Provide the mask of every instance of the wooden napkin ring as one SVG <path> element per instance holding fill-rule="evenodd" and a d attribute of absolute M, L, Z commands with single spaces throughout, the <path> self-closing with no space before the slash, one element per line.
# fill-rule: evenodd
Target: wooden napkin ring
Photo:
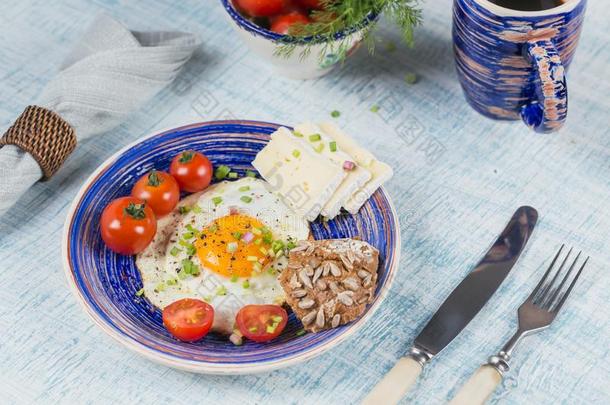
<path fill-rule="evenodd" d="M 60 167 L 76 146 L 77 141 L 74 129 L 57 114 L 50 110 L 37 106 L 28 106 L 25 110 L 0 139 L 0 146 L 12 144 L 17 146 L 31 154 L 39 164 L 43 172 L 43 180 L 48 180 Z"/>

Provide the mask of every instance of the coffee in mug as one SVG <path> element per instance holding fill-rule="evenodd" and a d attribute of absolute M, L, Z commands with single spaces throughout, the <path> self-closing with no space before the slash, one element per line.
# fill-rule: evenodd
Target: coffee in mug
<path fill-rule="evenodd" d="M 549 9 L 562 5 L 566 0 L 489 0 L 493 3 L 503 7 L 515 10 L 526 11 L 537 11 Z"/>

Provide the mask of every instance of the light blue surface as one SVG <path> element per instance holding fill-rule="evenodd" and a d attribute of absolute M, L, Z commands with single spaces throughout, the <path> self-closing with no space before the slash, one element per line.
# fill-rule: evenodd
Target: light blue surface
<path fill-rule="evenodd" d="M 604 404 L 610 402 L 610 207 L 610 81 L 607 77 L 610 55 L 607 25 L 610 11 L 601 1 L 590 1 L 580 45 L 568 75 L 571 109 L 565 128 L 556 135 L 533 135 L 521 122 L 499 123 L 481 117 L 465 103 L 454 70 L 450 40 L 451 1 L 430 0 L 425 8 L 425 26 L 417 32 L 417 49 L 387 52 L 383 39 L 374 58 L 361 53 L 330 76 L 311 82 L 295 82 L 274 77 L 263 62 L 253 58 L 225 20 L 220 6 L 213 0 L 155 1 L 108 0 L 47 2 L 10 0 L 0 3 L 0 125 L 4 130 L 39 93 L 73 43 L 98 11 L 108 12 L 137 29 L 177 28 L 201 32 L 206 44 L 179 79 L 117 130 L 82 144 L 55 178 L 30 190 L 8 217 L 0 218 L 0 393 L 2 403 L 232 403 L 352 403 L 363 397 L 400 356 L 430 315 L 484 252 L 518 205 L 529 204 L 537 208 L 542 218 L 525 254 L 492 300 L 458 338 L 429 365 L 422 379 L 405 399 L 421 404 L 444 403 L 486 357 L 496 351 L 513 332 L 516 308 L 542 275 L 541 267 L 562 241 L 577 246 L 593 257 L 590 266 L 559 317 L 548 331 L 527 339 L 515 354 L 512 371 L 491 401 L 503 404 Z M 90 322 L 66 287 L 59 253 L 62 228 L 68 206 L 84 179 L 114 150 L 150 132 L 195 121 L 234 117 L 295 124 L 305 119 L 326 120 L 335 108 L 343 113 L 337 121 L 395 168 L 396 175 L 388 186 L 402 221 L 402 268 L 386 302 L 361 334 L 325 355 L 297 367 L 268 374 L 230 378 L 192 375 L 153 364 L 117 345 Z M 409 87 L 402 79 L 406 71 L 418 72 L 420 82 Z M 395 31 L 381 31 L 381 38 L 398 39 Z M 382 107 L 377 114 L 368 111 L 374 103 Z"/>

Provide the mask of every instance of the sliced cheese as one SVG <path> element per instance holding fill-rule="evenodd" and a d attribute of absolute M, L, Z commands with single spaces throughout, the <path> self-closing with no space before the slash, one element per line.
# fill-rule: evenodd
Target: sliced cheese
<path fill-rule="evenodd" d="M 252 163 L 269 185 L 270 189 L 282 197 L 283 201 L 298 214 L 311 222 L 317 217 L 326 203 L 331 197 L 346 175 L 341 165 L 324 157 L 311 148 L 304 146 L 287 128 L 281 127 L 272 136 L 271 141 L 257 154 L 255 159 Z"/>
<path fill-rule="evenodd" d="M 336 141 L 339 148 L 354 158 L 356 163 L 367 169 L 370 173 L 371 177 L 366 184 L 357 190 L 343 206 L 349 213 L 356 214 L 362 206 L 381 185 L 393 176 L 393 171 L 390 166 L 376 159 L 373 154 L 361 146 L 352 138 L 340 130 L 337 126 L 332 123 L 323 123 L 318 125 L 325 133 Z"/>
<path fill-rule="evenodd" d="M 312 149 L 321 155 L 329 159 L 342 167 L 345 161 L 352 161 L 356 163 L 355 158 L 348 154 L 340 148 L 338 144 L 333 138 L 328 136 L 319 126 L 312 123 L 304 123 L 295 127 L 295 131 L 304 136 L 296 139 L 303 145 Z M 322 208 L 321 213 L 324 217 L 331 219 L 339 214 L 341 207 L 344 207 L 354 194 L 366 184 L 372 177 L 371 173 L 360 165 L 356 165 L 352 171 L 346 171 L 346 176 L 334 192 L 331 197 Z M 311 141 L 309 136 L 319 134 L 320 139 L 316 141 Z M 335 142 L 335 151 L 332 151 L 330 146 L 331 142 Z M 276 136 L 283 136 L 283 133 Z"/>

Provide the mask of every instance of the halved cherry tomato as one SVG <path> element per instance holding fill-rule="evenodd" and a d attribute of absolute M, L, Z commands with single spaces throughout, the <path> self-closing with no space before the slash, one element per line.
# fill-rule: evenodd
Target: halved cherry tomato
<path fill-rule="evenodd" d="M 138 253 L 145 249 L 155 236 L 156 230 L 156 218 L 152 209 L 147 205 L 145 201 L 132 197 L 123 197 L 112 201 L 104 210 L 102 213 L 100 222 L 102 239 L 110 249 L 120 254 L 130 255 Z"/>
<path fill-rule="evenodd" d="M 286 325 L 288 317 L 287 313 L 281 306 L 275 305 L 245 305 L 238 313 L 236 317 L 236 322 L 241 334 L 247 338 L 256 342 L 263 342 L 271 340 L 280 335 Z"/>
<path fill-rule="evenodd" d="M 287 14 L 282 15 L 272 19 L 271 31 L 284 35 L 288 34 L 290 27 L 295 24 L 299 23 L 306 24 L 310 22 L 310 19 L 304 14 L 297 11 L 294 11 Z"/>
<path fill-rule="evenodd" d="M 135 184 L 131 193 L 133 197 L 146 201 L 158 217 L 168 214 L 175 208 L 180 198 L 180 190 L 177 181 L 167 172 L 153 170 L 149 173 L 141 177 Z"/>
<path fill-rule="evenodd" d="M 189 298 L 185 298 L 174 302 L 163 309 L 162 316 L 164 325 L 173 336 L 180 340 L 188 342 L 193 342 L 202 338 L 208 333 L 212 326 L 214 318 L 214 311 L 212 306 L 202 300 Z"/>
<path fill-rule="evenodd" d="M 250 16 L 255 17 L 266 17 L 276 15 L 282 13 L 287 5 L 288 1 L 286 0 L 236 0 L 237 6 Z"/>
<path fill-rule="evenodd" d="M 212 165 L 208 158 L 201 153 L 193 151 L 185 151 L 176 156 L 172 161 L 170 167 L 170 173 L 176 180 L 182 190 L 189 192 L 196 192 L 201 191 L 209 185 L 213 174 Z"/>
<path fill-rule="evenodd" d="M 296 0 L 296 4 L 297 3 L 302 7 L 309 9 L 322 9 L 322 7 L 321 0 Z"/>

